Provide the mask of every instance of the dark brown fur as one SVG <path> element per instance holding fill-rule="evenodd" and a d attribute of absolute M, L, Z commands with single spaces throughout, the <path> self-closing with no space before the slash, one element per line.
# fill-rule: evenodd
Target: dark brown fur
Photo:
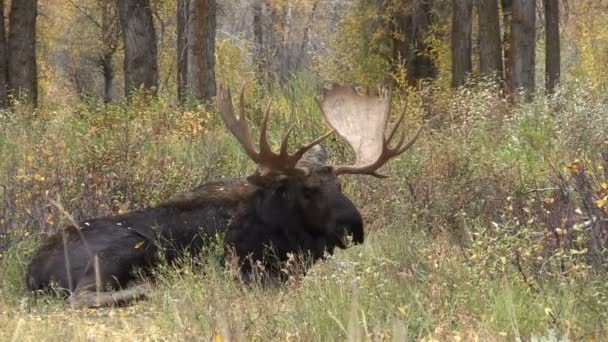
<path fill-rule="evenodd" d="M 290 176 L 280 175 L 251 176 L 247 179 L 228 179 L 208 183 L 157 206 L 122 215 L 91 219 L 69 227 L 49 237 L 33 257 L 27 272 L 26 283 L 30 290 L 47 290 L 53 286 L 69 294 L 71 303 L 75 306 L 111 305 L 144 296 L 148 288 L 142 285 L 131 286 L 137 279 L 133 272 L 139 269 L 146 275 L 159 261 L 159 256 L 171 262 L 185 251 L 192 255 L 198 255 L 216 234 L 223 235 L 227 250 L 235 252 L 243 275 L 247 280 L 252 273 L 252 262 L 262 264 L 270 277 L 281 278 L 280 266 L 293 254 L 304 255 L 312 262 L 334 252 L 335 247 L 346 248 L 346 236 L 352 235 L 354 243 L 364 242 L 363 225 L 360 214 L 351 201 L 341 192 L 340 183 L 332 167 L 324 165 L 326 156 L 316 148 L 303 161 L 311 172 L 307 175 Z"/>

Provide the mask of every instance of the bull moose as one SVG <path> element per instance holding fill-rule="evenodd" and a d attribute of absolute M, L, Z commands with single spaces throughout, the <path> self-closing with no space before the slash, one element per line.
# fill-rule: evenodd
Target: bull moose
<path fill-rule="evenodd" d="M 257 165 L 256 172 L 245 178 L 225 179 L 205 184 L 157 206 L 125 214 L 91 219 L 67 227 L 48 237 L 32 258 L 26 274 L 27 287 L 32 291 L 59 290 L 67 295 L 73 307 L 88 307 L 120 304 L 144 297 L 149 290 L 146 285 L 138 284 L 135 270 L 150 271 L 163 257 L 170 262 L 185 252 L 197 256 L 215 234 L 222 234 L 226 252 L 234 255 L 239 264 L 241 274 L 246 277 L 251 274 L 253 265 L 262 264 L 272 277 L 280 277 L 280 265 L 296 254 L 308 256 L 309 264 L 333 253 L 335 248 L 345 249 L 350 241 L 357 245 L 365 241 L 362 216 L 350 199 L 342 192 L 338 175 L 359 174 L 385 177 L 376 171 L 389 160 L 405 152 L 421 134 L 422 126 L 407 143 L 404 129 L 398 143 L 389 146 L 404 117 L 403 112 L 390 132 L 385 132 L 391 109 L 390 91 L 388 96 L 375 96 L 359 93 L 351 86 L 336 85 L 324 91 L 319 103 L 323 115 L 334 130 L 297 149 L 292 155 L 288 151 L 288 139 L 293 125 L 283 136 L 278 152 L 272 150 L 267 138 L 267 124 L 270 114 L 270 103 L 264 112 L 260 128 L 259 151 L 254 147 L 246 120 L 243 91 L 240 96 L 239 114 L 235 114 L 229 89 L 220 88 L 217 100 L 218 109 L 226 126 L 243 147 L 246 153 Z M 356 161 L 353 165 L 328 166 L 325 150 L 318 144 L 334 131 L 349 144 L 355 153 Z M 274 256 L 266 257 L 270 249 Z"/>

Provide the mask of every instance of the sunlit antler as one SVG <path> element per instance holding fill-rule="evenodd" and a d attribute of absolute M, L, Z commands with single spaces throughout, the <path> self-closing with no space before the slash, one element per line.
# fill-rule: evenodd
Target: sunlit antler
<path fill-rule="evenodd" d="M 271 105 L 270 101 L 264 112 L 260 129 L 259 152 L 256 151 L 251 139 L 244 111 L 244 86 L 241 91 L 238 117 L 234 112 L 230 90 L 220 86 L 217 102 L 219 111 L 227 127 L 237 139 L 243 147 L 250 158 L 259 165 L 264 167 L 269 172 L 275 172 L 287 174 L 297 173 L 302 174 L 308 173 L 307 169 L 295 166 L 305 153 L 314 146 L 318 144 L 332 133 L 331 131 L 307 144 L 303 145 L 294 154 L 289 154 L 288 149 L 288 143 L 289 135 L 294 127 L 293 125 L 285 132 L 281 140 L 280 148 L 278 153 L 273 152 L 267 138 L 267 125 L 270 114 Z"/>
<path fill-rule="evenodd" d="M 324 115 L 329 123 L 335 130 L 351 147 L 355 153 L 356 159 L 354 165 L 340 165 L 335 167 L 336 174 L 366 174 L 381 178 L 387 177 L 376 172 L 391 159 L 403 153 L 411 147 L 421 133 L 423 126 L 419 128 L 412 139 L 406 142 L 406 131 L 403 132 L 397 144 L 390 146 L 392 139 L 403 121 L 406 106 L 389 134 L 385 136 L 386 127 L 391 110 L 391 93 L 384 97 L 376 97 L 359 94 L 352 86 L 335 86 L 331 89 L 325 89 L 319 104 Z"/>

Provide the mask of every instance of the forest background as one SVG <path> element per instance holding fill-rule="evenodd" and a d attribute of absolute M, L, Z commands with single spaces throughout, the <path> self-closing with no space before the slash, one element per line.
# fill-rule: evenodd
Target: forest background
<path fill-rule="evenodd" d="M 0 212 L 0 336 L 9 340 L 160 340 L 164 339 L 267 340 L 539 340 L 603 340 L 608 316 L 608 94 L 608 1 L 506 0 L 222 0 L 15 0 L 0 2 Z M 42 237 L 67 223 L 66 212 L 77 219 L 120 213 L 158 203 L 199 184 L 223 176 L 246 175 L 253 167 L 215 113 L 214 98 L 218 83 L 238 90 L 244 82 L 252 121 L 257 122 L 268 97 L 274 100 L 276 111 L 272 125 L 274 140 L 288 123 L 297 123 L 295 140 L 309 139 L 326 130 L 314 98 L 330 82 L 348 82 L 372 89 L 392 83 L 395 107 L 407 106 L 407 127 L 417 127 L 423 120 L 434 118 L 411 152 L 387 166 L 388 181 L 355 176 L 344 179 L 344 188 L 364 214 L 369 238 L 363 246 L 352 248 L 315 267 L 309 275 L 272 290 L 247 287 L 233 280 L 214 258 L 161 266 L 157 271 L 157 290 L 150 300 L 127 308 L 73 311 L 56 298 L 35 298 L 24 290 L 23 275 L 30 254 Z M 348 161 L 352 154 L 334 137 L 326 143 L 333 161 Z"/>

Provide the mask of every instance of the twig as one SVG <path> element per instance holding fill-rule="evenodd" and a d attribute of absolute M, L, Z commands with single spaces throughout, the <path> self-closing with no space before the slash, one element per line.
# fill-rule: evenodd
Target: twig
<path fill-rule="evenodd" d="M 528 194 L 532 193 L 537 192 L 554 191 L 559 190 L 561 189 L 557 187 L 550 187 L 548 188 L 543 188 L 531 189 L 527 191 L 523 192 L 523 194 Z M 567 189 L 571 191 L 574 189 Z"/>
<path fill-rule="evenodd" d="M 67 0 L 76 10 L 82 14 L 94 24 L 99 28 L 103 30 L 103 26 L 89 13 L 87 11 L 84 7 L 77 4 L 72 0 Z"/>
<path fill-rule="evenodd" d="M 521 266 L 520 257 L 518 252 L 515 252 L 516 260 L 515 264 L 517 268 L 518 271 L 522 277 L 524 281 L 533 291 L 537 293 L 539 292 L 537 288 L 531 283 L 530 283 Z"/>

